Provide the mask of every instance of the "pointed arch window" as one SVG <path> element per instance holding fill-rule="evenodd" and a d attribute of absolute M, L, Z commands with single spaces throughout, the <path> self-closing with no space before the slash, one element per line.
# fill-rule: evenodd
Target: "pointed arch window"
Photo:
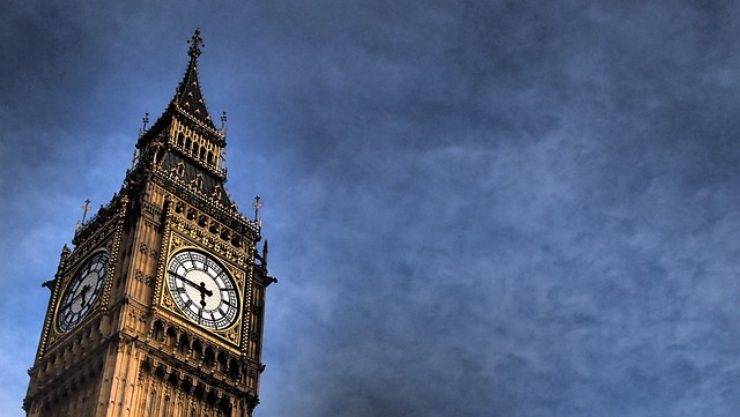
<path fill-rule="evenodd" d="M 223 189 L 221 185 L 219 184 L 214 187 L 214 190 L 212 194 L 212 197 L 218 200 L 220 200 L 222 196 L 223 192 Z"/>
<path fill-rule="evenodd" d="M 194 179 L 192 183 L 197 189 L 201 189 L 203 184 L 203 179 L 201 174 L 198 174 L 196 178 Z"/>

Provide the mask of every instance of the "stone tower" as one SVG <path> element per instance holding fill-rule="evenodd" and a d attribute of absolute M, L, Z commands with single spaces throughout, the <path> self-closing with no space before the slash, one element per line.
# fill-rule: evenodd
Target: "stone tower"
<path fill-rule="evenodd" d="M 75 231 L 72 250 L 64 246 L 55 277 L 44 285 L 52 291 L 24 405 L 28 417 L 160 417 L 250 416 L 258 401 L 259 376 L 264 367 L 260 359 L 266 287 L 276 280 L 267 273 L 267 241 L 257 250 L 261 237 L 260 221 L 243 216 L 224 188 L 227 173 L 224 164 L 225 130 L 215 126 L 207 110 L 198 79 L 198 60 L 203 45 L 198 29 L 189 42 L 189 64 L 171 102 L 160 117 L 147 129 L 146 123 L 136 145 L 136 156 L 123 184 L 111 201 Z"/>

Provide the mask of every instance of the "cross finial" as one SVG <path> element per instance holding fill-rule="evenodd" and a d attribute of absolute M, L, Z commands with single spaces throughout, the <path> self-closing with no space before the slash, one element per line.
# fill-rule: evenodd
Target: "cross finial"
<path fill-rule="evenodd" d="M 193 60 L 197 59 L 201 53 L 201 49 L 204 45 L 203 41 L 200 35 L 201 32 L 199 27 L 196 27 L 195 31 L 191 38 L 188 42 L 190 46 L 188 54 Z"/>
<path fill-rule="evenodd" d="M 255 211 L 254 214 L 254 220 L 259 223 L 259 211 L 262 206 L 261 199 L 259 195 L 256 195 L 254 199 L 253 207 Z"/>

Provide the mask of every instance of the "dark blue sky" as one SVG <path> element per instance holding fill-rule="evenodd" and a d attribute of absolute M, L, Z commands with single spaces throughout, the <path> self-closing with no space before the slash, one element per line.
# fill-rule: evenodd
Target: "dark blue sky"
<path fill-rule="evenodd" d="M 49 294 L 39 284 L 53 275 L 61 246 L 71 239 L 83 199 L 106 203 L 121 184 L 144 111 L 156 117 L 170 99 L 187 63 L 186 42 L 196 24 L 202 27 L 206 46 L 200 61 L 201 80 L 211 113 L 229 112 L 229 192 L 245 208 L 257 192 L 264 198 L 264 235 L 272 242 L 271 269 L 281 280 L 269 293 L 264 359 L 267 364 L 257 417 L 486 416 L 519 417 L 737 416 L 740 409 L 740 174 L 740 7 L 730 2 L 426 2 L 406 1 L 192 2 L 107 4 L 5 1 L 0 16 L 0 295 L 0 416 L 18 417 Z"/>

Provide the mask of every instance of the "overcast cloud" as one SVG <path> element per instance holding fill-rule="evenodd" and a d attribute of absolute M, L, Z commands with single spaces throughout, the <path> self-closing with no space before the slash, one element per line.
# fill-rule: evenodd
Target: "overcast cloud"
<path fill-rule="evenodd" d="M 228 191 L 245 208 L 257 192 L 264 198 L 264 235 L 271 243 L 271 270 L 281 281 L 269 290 L 261 398 L 255 417 L 442 417 L 524 417 L 737 416 L 740 409 L 740 174 L 740 6 L 731 2 L 608 2 L 542 1 L 482 2 L 400 1 L 194 2 L 103 4 L 5 1 L 0 16 L 0 295 L 0 416 L 19 416 L 49 294 L 39 284 L 53 276 L 62 244 L 70 242 L 83 200 L 106 203 L 122 183 L 144 111 L 156 118 L 168 102 L 186 66 L 186 40 L 199 24 L 206 42 L 199 69 L 210 114 L 228 111 Z"/>

